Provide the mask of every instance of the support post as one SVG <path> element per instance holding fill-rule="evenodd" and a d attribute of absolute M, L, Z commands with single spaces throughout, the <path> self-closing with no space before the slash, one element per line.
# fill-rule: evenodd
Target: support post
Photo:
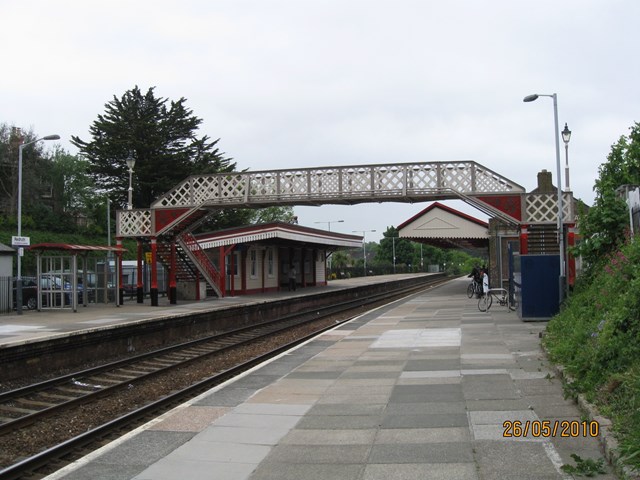
<path fill-rule="evenodd" d="M 527 254 L 528 252 L 528 229 L 527 231 L 528 226 L 527 225 L 523 225 L 521 226 L 520 235 L 520 254 Z"/>
<path fill-rule="evenodd" d="M 220 277 L 219 288 L 223 295 L 225 295 L 226 289 L 226 279 L 227 271 L 225 259 L 225 250 L 224 246 L 219 246 L 219 255 Z"/>
<path fill-rule="evenodd" d="M 118 292 L 116 304 L 119 306 L 123 305 L 124 299 L 124 287 L 123 283 L 122 262 L 122 237 L 116 237 L 116 246 L 118 247 L 118 251 L 116 252 L 117 274 L 116 272 L 117 286 L 117 290 Z"/>
<path fill-rule="evenodd" d="M 136 282 L 136 293 L 137 303 L 142 304 L 144 301 L 143 273 L 143 249 L 142 240 L 138 238 L 137 243 L 137 259 Z"/>
<path fill-rule="evenodd" d="M 176 272 L 176 242 L 175 238 L 172 238 L 170 248 L 170 259 L 169 282 L 169 298 L 170 304 L 177 304 L 177 295 Z M 196 288 L 198 287 L 196 284 Z"/>
<path fill-rule="evenodd" d="M 151 286 L 150 290 L 151 306 L 159 306 L 158 299 L 157 266 L 157 240 L 154 236 L 151 239 Z"/>

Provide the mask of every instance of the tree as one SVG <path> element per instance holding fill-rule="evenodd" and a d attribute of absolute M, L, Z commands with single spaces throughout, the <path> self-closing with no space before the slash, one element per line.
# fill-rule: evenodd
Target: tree
<path fill-rule="evenodd" d="M 88 215 L 92 206 L 96 201 L 96 192 L 94 183 L 91 178 L 86 175 L 89 168 L 89 162 L 81 156 L 72 155 L 59 146 L 54 149 L 52 177 L 54 194 L 56 200 L 54 208 L 56 213 L 77 214 Z"/>
<path fill-rule="evenodd" d="M 376 256 L 376 260 L 380 262 L 387 262 L 393 265 L 394 261 L 394 246 L 395 248 L 395 265 L 412 265 L 414 261 L 414 250 L 411 241 L 399 237 L 399 231 L 391 225 L 383 234 Z"/>
<path fill-rule="evenodd" d="M 105 105 L 105 113 L 99 115 L 90 127 L 91 141 L 85 141 L 76 136 L 72 136 L 72 142 L 89 162 L 89 174 L 95 182 L 97 188 L 108 193 L 116 205 L 123 208 L 127 202 L 129 176 L 126 160 L 130 154 L 135 160 L 134 175 L 134 206 L 148 208 L 154 200 L 190 175 L 234 171 L 235 164 L 215 147 L 220 139 L 212 141 L 206 136 L 197 138 L 197 131 L 202 122 L 186 105 L 186 98 L 173 101 L 155 96 L 153 86 L 144 95 L 137 86 L 119 98 L 115 97 Z"/>
<path fill-rule="evenodd" d="M 601 165 L 599 169 L 599 176 L 595 183 L 594 190 L 596 194 L 595 202 L 587 214 L 579 217 L 579 227 L 584 240 L 576 250 L 586 261 L 590 265 L 595 265 L 600 258 L 615 249 L 625 237 L 625 232 L 628 225 L 628 209 L 624 201 L 616 196 L 615 191 L 619 186 L 627 184 L 640 184 L 640 122 L 630 128 L 631 134 L 627 137 L 621 136 L 607 157 L 607 162 Z"/>
<path fill-rule="evenodd" d="M 275 206 L 256 210 L 253 213 L 252 222 L 257 224 L 264 223 L 269 223 L 279 221 L 293 224 L 296 219 L 293 208 L 288 206 L 280 207 Z"/>
<path fill-rule="evenodd" d="M 52 160 L 45 153 L 43 142 L 35 142 L 22 149 L 22 209 L 23 217 L 31 214 L 35 211 L 41 211 L 42 207 L 51 210 L 53 203 Z M 30 143 L 39 138 L 33 131 L 25 132 L 16 127 L 0 124 L 0 212 L 12 220 L 8 224 L 13 225 L 13 219 L 17 217 L 18 189 L 18 163 L 20 145 Z"/>
<path fill-rule="evenodd" d="M 422 261 L 422 265 L 423 270 L 427 269 L 429 265 L 443 265 L 445 261 L 446 257 L 445 251 L 432 245 L 426 244 L 423 245 L 415 244 L 414 251 L 414 265 L 420 265 Z"/>

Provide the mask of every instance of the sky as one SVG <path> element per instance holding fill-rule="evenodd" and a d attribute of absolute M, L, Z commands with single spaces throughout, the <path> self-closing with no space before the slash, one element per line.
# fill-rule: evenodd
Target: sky
<path fill-rule="evenodd" d="M 633 0 L 323 0 L 150 0 L 96 2 L 73 0 L 0 0 L 0 41 L 4 48 L 4 66 L 0 81 L 0 122 L 30 130 L 39 135 L 60 134 L 59 144 L 73 155 L 78 151 L 69 141 L 73 134 L 90 141 L 89 128 L 108 102 L 137 86 L 144 92 L 155 86 L 155 96 L 175 100 L 184 97 L 192 113 L 203 120 L 199 134 L 220 139 L 218 147 L 242 169 L 262 170 L 388 163 L 473 160 L 531 191 L 536 187 L 536 174 L 543 169 L 556 173 L 555 135 L 552 98 L 544 97 L 524 104 L 524 96 L 557 94 L 560 130 L 566 122 L 573 135 L 567 149 L 573 195 L 591 205 L 595 178 L 612 147 L 640 118 L 639 1 Z M 366 241 L 378 241 L 387 227 L 399 225 L 430 204 L 385 203 L 342 206 L 294 207 L 302 225 L 342 232 L 366 231 Z M 460 201 L 450 201 L 446 204 L 482 219 L 487 216 Z M 561 141 L 562 175 L 567 155 Z"/>

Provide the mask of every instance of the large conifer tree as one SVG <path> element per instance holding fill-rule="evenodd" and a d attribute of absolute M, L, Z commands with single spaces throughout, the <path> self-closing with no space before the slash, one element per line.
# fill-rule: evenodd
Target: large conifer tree
<path fill-rule="evenodd" d="M 72 136 L 72 142 L 89 161 L 89 173 L 93 178 L 97 187 L 109 193 L 112 200 L 122 208 L 126 205 L 129 176 L 126 160 L 130 154 L 135 160 L 133 190 L 133 203 L 135 208 L 148 208 L 157 197 L 169 190 L 189 175 L 233 171 L 236 165 L 215 147 L 219 140 L 212 141 L 206 135 L 199 138 L 197 134 L 202 120 L 185 106 L 186 98 L 173 101 L 155 96 L 153 86 L 144 95 L 137 86 L 119 98 L 114 95 L 113 100 L 105 104 L 105 112 L 99 115 L 90 128 L 91 140 L 85 141 L 76 136 Z"/>

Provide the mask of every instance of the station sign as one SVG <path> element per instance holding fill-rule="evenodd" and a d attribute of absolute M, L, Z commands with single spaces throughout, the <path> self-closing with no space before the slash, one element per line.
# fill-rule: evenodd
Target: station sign
<path fill-rule="evenodd" d="M 12 236 L 11 238 L 11 242 L 12 246 L 16 246 L 21 247 L 30 246 L 30 237 L 20 236 Z"/>

